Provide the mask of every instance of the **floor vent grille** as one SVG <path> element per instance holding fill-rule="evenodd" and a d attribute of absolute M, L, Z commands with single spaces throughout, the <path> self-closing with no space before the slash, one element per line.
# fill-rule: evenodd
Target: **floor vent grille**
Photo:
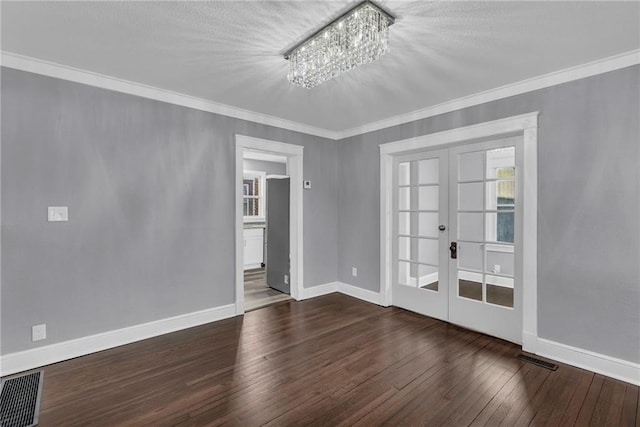
<path fill-rule="evenodd" d="M 548 362 L 537 358 L 520 353 L 516 357 L 522 360 L 536 365 L 554 371 L 558 369 L 558 365 L 553 363 Z"/>
<path fill-rule="evenodd" d="M 28 427 L 37 425 L 38 421 L 43 380 L 43 371 L 39 371 L 4 379 L 0 384 L 0 426 L 5 427 Z"/>

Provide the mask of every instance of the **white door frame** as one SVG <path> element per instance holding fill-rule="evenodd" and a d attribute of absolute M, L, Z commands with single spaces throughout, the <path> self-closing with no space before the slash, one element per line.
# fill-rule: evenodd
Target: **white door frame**
<path fill-rule="evenodd" d="M 243 229 L 243 193 L 242 189 L 243 173 L 243 154 L 246 149 L 279 155 L 287 157 L 287 173 L 290 178 L 290 281 L 291 296 L 298 301 L 301 296 L 303 285 L 303 177 L 303 147 L 301 146 L 235 134 L 236 150 L 235 203 L 235 257 L 236 261 L 235 270 L 235 295 L 236 315 L 244 314 L 244 274 L 243 270 L 244 262 Z"/>
<path fill-rule="evenodd" d="M 539 112 L 530 113 L 506 118 L 380 145 L 380 168 L 381 172 L 380 187 L 380 265 L 381 289 L 383 305 L 388 306 L 392 304 L 392 236 L 393 230 L 392 181 L 393 160 L 395 156 L 415 151 L 484 139 L 523 135 L 524 181 L 524 197 L 522 201 L 523 213 L 523 239 L 522 246 L 523 268 L 523 328 L 522 335 L 523 349 L 534 348 L 537 335 L 537 160 L 538 119 Z"/>

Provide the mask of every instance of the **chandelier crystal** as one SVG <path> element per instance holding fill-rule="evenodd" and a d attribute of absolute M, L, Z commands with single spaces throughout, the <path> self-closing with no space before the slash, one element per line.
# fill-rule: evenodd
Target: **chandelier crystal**
<path fill-rule="evenodd" d="M 338 18 L 289 51 L 285 56 L 289 63 L 288 80 L 292 83 L 307 88 L 312 88 L 336 77 L 358 66 L 372 62 L 378 59 L 389 50 L 388 40 L 389 34 L 389 27 L 394 21 L 393 17 L 369 1 L 365 1 Z"/>

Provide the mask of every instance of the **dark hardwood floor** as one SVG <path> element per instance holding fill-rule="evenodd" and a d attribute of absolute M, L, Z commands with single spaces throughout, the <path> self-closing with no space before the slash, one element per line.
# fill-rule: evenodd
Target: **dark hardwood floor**
<path fill-rule="evenodd" d="M 563 364 L 554 372 L 515 359 L 519 346 L 396 308 L 381 308 L 338 293 L 309 300 L 276 304 L 238 317 L 173 333 L 46 367 L 39 426 L 118 426 L 271 425 L 275 426 L 324 425 L 448 425 L 455 426 L 478 425 L 634 426 L 639 424 L 639 387 Z"/>

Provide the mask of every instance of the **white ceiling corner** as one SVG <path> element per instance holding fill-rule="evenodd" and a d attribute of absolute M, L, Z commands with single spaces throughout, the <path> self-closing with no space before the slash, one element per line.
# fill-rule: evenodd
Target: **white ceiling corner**
<path fill-rule="evenodd" d="M 349 1 L 308 1 L 213 2 L 23 2 L 1 1 L 3 65 L 29 69 L 26 58 L 36 58 L 52 70 L 67 75 L 85 70 L 91 72 L 89 80 L 105 85 L 134 86 L 141 96 L 160 98 L 183 105 L 192 103 L 198 108 L 336 139 L 467 103 L 471 96 L 495 97 L 512 90 L 528 90 L 546 82 L 561 81 L 557 70 L 566 70 L 563 76 L 576 75 L 576 67 L 586 63 L 593 74 L 602 68 L 602 58 L 615 58 L 606 64 L 638 63 L 640 44 L 640 2 L 601 2 L 379 1 L 397 20 L 390 30 L 391 51 L 377 62 L 355 69 L 332 81 L 310 90 L 291 85 L 286 78 L 287 63 L 280 55 L 307 34 L 353 4 Z"/>

